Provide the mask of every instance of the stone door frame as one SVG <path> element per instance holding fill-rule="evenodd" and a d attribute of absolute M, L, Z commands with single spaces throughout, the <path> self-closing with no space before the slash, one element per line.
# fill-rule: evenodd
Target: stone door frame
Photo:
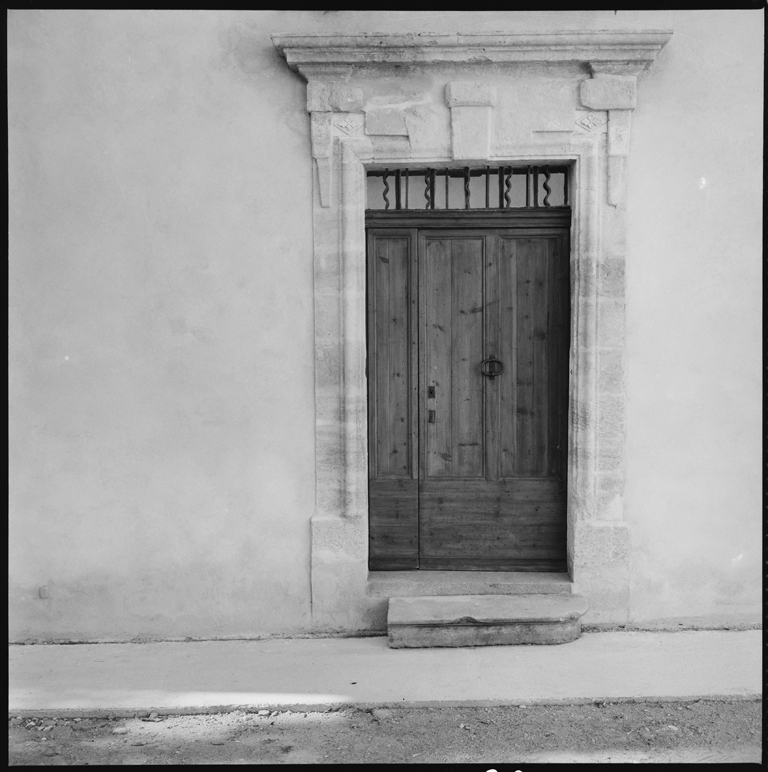
<path fill-rule="evenodd" d="M 541 163 L 571 164 L 571 333 L 568 435 L 567 557 L 573 589 L 590 598 L 589 622 L 625 622 L 629 609 L 629 534 L 623 514 L 624 458 L 624 348 L 625 168 L 629 148 L 630 116 L 636 104 L 636 81 L 671 37 L 670 31 L 616 31 L 461 35 L 272 36 L 290 66 L 306 78 L 314 164 L 314 298 L 315 308 L 316 500 L 311 525 L 311 586 L 313 627 L 319 631 L 382 629 L 384 621 L 382 599 L 367 596 L 368 517 L 365 236 L 366 170 L 396 164 L 427 166 Z M 491 139 L 498 79 L 515 78 L 516 67 L 560 67 L 563 77 L 579 80 L 580 110 L 546 117 L 529 141 L 505 145 Z M 398 67 L 445 79 L 445 112 L 450 121 L 450 146 L 440 149 L 418 147 L 409 123 L 410 113 L 372 103 L 366 93 L 370 84 L 397 80 Z"/>

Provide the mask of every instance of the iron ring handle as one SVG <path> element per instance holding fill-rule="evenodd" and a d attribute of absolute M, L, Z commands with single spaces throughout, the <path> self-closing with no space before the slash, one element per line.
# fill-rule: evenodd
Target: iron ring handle
<path fill-rule="evenodd" d="M 504 372 L 504 366 L 502 362 L 494 357 L 482 361 L 480 365 L 480 370 L 482 374 L 492 380 L 493 379 Z M 495 373 L 489 369 L 492 363 L 498 364 L 499 368 Z M 485 365 L 488 365 L 488 370 L 486 371 Z"/>

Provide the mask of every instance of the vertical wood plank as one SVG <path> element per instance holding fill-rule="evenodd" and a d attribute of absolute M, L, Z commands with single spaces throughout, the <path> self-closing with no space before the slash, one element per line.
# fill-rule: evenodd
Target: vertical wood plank
<path fill-rule="evenodd" d="M 531 239 L 520 239 L 517 246 L 517 285 L 516 289 L 517 303 L 517 370 L 516 441 L 515 474 L 519 476 L 527 476 L 531 474 L 532 464 L 533 422 L 532 416 L 533 406 L 533 309 Z"/>
<path fill-rule="evenodd" d="M 422 326 L 424 351 L 423 355 L 425 380 L 424 387 L 433 386 L 435 390 L 435 397 L 431 404 L 436 413 L 435 422 L 427 424 L 422 420 L 424 430 L 425 476 L 441 476 L 449 473 L 452 459 L 450 452 L 450 437 L 447 433 L 452 423 L 452 406 L 450 356 L 452 303 L 451 282 L 451 257 L 449 241 L 435 238 L 426 238 L 421 242 L 424 246 L 424 266 L 422 274 L 423 320 Z M 424 388 L 420 392 L 420 402 L 423 410 Z"/>
<path fill-rule="evenodd" d="M 491 481 L 499 480 L 501 475 L 501 398 L 504 390 L 510 381 L 510 361 L 505 351 L 502 328 L 501 312 L 500 238 L 497 232 L 491 232 L 485 236 L 484 319 L 484 334 L 485 346 L 482 356 L 482 360 L 493 355 L 500 359 L 505 368 L 502 375 L 492 380 L 481 375 L 484 395 L 485 432 L 484 441 L 485 446 L 484 463 L 485 479 Z"/>
<path fill-rule="evenodd" d="M 424 266 L 421 273 L 422 320 L 420 326 L 424 348 L 422 359 L 424 368 L 423 390 L 435 387 L 435 398 L 430 401 L 430 408 L 435 410 L 435 423 L 420 422 L 425 436 L 425 477 L 444 476 L 479 476 L 483 474 L 484 434 L 482 383 L 477 366 L 482 358 L 483 344 L 483 238 L 450 234 L 438 239 L 433 235 L 423 236 L 420 242 L 424 251 Z M 420 394 L 420 402 L 425 404 L 426 396 Z"/>
<path fill-rule="evenodd" d="M 484 342 L 484 238 L 456 238 L 452 240 L 452 293 L 453 301 L 451 355 L 452 399 L 452 422 L 451 431 L 453 460 L 450 471 L 453 476 L 480 477 L 484 475 L 485 433 L 483 409 L 483 396 L 484 378 L 479 372 L 479 365 L 483 358 Z"/>
<path fill-rule="evenodd" d="M 533 329 L 533 375 L 532 394 L 533 398 L 532 421 L 532 441 L 530 473 L 534 476 L 545 476 L 547 472 L 547 457 L 549 446 L 549 419 L 548 410 L 550 399 L 549 393 L 548 350 L 548 326 L 551 310 L 549 294 L 550 284 L 550 266 L 548 245 L 549 239 L 536 239 L 532 244 Z"/>
<path fill-rule="evenodd" d="M 410 402 L 411 380 L 409 326 L 409 282 L 410 258 L 409 239 L 403 236 L 387 238 L 377 236 L 374 240 L 375 305 L 375 346 L 377 355 L 374 362 L 374 376 L 377 395 L 377 405 L 375 429 L 376 445 L 376 476 L 412 476 L 410 459 L 412 416 Z"/>
<path fill-rule="evenodd" d="M 409 332 L 410 354 L 410 383 L 411 415 L 409 425 L 409 429 L 411 436 L 411 478 L 417 481 L 419 476 L 419 446 L 420 430 L 419 426 L 421 409 L 419 398 L 419 375 L 420 371 L 419 352 L 419 258 L 418 229 L 411 229 L 409 236 L 410 244 L 409 279 Z"/>
<path fill-rule="evenodd" d="M 504 380 L 500 384 L 499 404 L 500 422 L 500 474 L 502 478 L 514 477 L 516 473 L 517 439 L 518 360 L 519 354 L 518 334 L 517 269 L 517 240 L 505 234 L 500 240 L 498 265 L 500 348 L 500 357 L 505 364 Z"/>

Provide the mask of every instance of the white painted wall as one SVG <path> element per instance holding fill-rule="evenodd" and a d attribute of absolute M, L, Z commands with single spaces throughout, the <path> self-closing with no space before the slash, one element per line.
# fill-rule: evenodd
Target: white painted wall
<path fill-rule="evenodd" d="M 630 153 L 627 279 L 627 476 L 625 511 L 633 539 L 631 597 L 633 620 L 753 621 L 761 616 L 760 523 L 762 11 L 524 13 L 25 11 L 9 11 L 10 283 L 10 638 L 31 639 L 234 636 L 305 631 L 310 625 L 309 524 L 314 504 L 313 328 L 310 146 L 304 84 L 271 47 L 270 33 L 670 28 L 676 33 L 640 83 Z"/>

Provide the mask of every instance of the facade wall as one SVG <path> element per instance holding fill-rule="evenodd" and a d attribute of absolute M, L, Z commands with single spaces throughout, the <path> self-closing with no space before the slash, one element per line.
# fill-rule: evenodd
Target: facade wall
<path fill-rule="evenodd" d="M 624 508 L 631 535 L 630 610 L 632 621 L 752 622 L 760 618 L 760 437 L 762 94 L 762 11 L 524 13 L 13 11 L 9 14 L 10 283 L 10 636 L 12 640 L 244 636 L 308 631 L 311 627 L 310 526 L 315 492 L 313 347 L 312 172 L 305 83 L 274 50 L 270 33 L 671 28 L 675 35 L 639 83 L 628 169 L 626 352 L 626 482 Z"/>

